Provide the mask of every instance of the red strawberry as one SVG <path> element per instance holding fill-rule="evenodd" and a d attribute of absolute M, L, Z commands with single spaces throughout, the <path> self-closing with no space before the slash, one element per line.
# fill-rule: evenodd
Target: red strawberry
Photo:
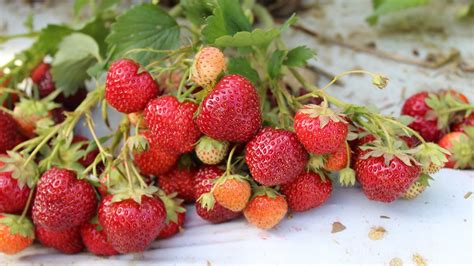
<path fill-rule="evenodd" d="M 258 194 L 250 200 L 247 206 L 244 210 L 244 215 L 247 221 L 252 224 L 259 228 L 264 229 L 270 229 L 277 225 L 285 216 L 288 210 L 288 205 L 284 197 L 270 190 L 272 192 L 265 192 L 265 194 Z"/>
<path fill-rule="evenodd" d="M 464 94 L 457 91 L 453 89 L 448 89 L 450 90 L 441 91 L 440 94 L 441 95 L 451 94 L 454 98 L 462 103 L 467 104 L 469 104 L 469 100 L 468 99 Z"/>
<path fill-rule="evenodd" d="M 210 86 L 214 83 L 221 72 L 225 69 L 226 65 L 224 54 L 217 48 L 213 47 L 203 47 L 196 55 L 194 64 L 192 70 L 192 80 L 198 85 L 203 87 Z"/>
<path fill-rule="evenodd" d="M 386 202 L 392 202 L 401 196 L 419 176 L 421 172 L 421 167 L 413 163 L 410 165 L 405 164 L 402 160 L 395 156 L 389 160 L 389 164 L 386 166 L 384 156 L 375 157 L 369 156 L 365 156 L 369 151 L 364 151 L 358 155 L 355 162 L 355 170 L 357 175 L 357 179 L 361 184 L 365 195 L 371 200 Z"/>
<path fill-rule="evenodd" d="M 87 167 L 93 163 L 96 157 L 99 153 L 99 151 L 98 149 L 94 149 L 88 153 L 82 158 L 79 161 L 79 162 L 82 166 Z M 86 137 L 79 135 L 74 135 L 72 142 L 73 143 L 84 142 L 84 144 L 83 148 L 86 149 L 88 145 L 87 141 L 89 141 Z"/>
<path fill-rule="evenodd" d="M 472 113 L 466 117 L 459 123 L 454 124 L 451 128 L 451 131 L 456 132 L 465 132 L 464 127 L 469 126 L 474 126 L 474 112 Z"/>
<path fill-rule="evenodd" d="M 36 237 L 43 246 L 50 247 L 55 249 L 63 253 L 69 254 L 73 254 L 81 252 L 84 248 L 81 237 L 80 230 L 79 226 L 72 227 L 61 231 L 51 231 L 46 229 L 39 225 L 36 225 Z"/>
<path fill-rule="evenodd" d="M 405 142 L 408 148 L 413 148 L 417 146 L 420 142 L 419 139 L 414 136 L 400 136 L 400 139 L 404 142 Z"/>
<path fill-rule="evenodd" d="M 467 168 L 474 160 L 474 151 L 472 150 L 473 144 L 473 140 L 469 139 L 465 133 L 459 132 L 452 132 L 445 135 L 438 141 L 438 145 L 448 150 L 452 154 L 447 156 L 448 160 L 449 161 L 445 163 L 445 167 L 450 168 L 461 168 L 459 169 Z"/>
<path fill-rule="evenodd" d="M 201 195 L 211 191 L 213 184 L 213 180 L 223 175 L 225 172 L 216 166 L 202 166 L 199 170 L 196 176 L 195 183 L 195 187 L 196 199 L 200 197 Z M 202 218 L 212 223 L 219 223 L 234 219 L 240 216 L 240 212 L 234 212 L 225 208 L 216 201 L 212 209 L 208 210 L 206 208 L 202 207 L 200 203 L 196 201 L 195 205 L 197 214 Z"/>
<path fill-rule="evenodd" d="M 295 133 L 286 130 L 267 127 L 259 132 L 246 146 L 246 150 L 245 159 L 253 178 L 258 182 L 264 185 L 269 186 L 277 185 L 289 182 L 298 176 L 304 169 L 308 160 L 308 155 L 304 148 L 298 140 Z"/>
<path fill-rule="evenodd" d="M 0 213 L 5 213 L 20 214 L 23 210 L 26 204 L 30 190 L 30 189 L 25 183 L 21 188 L 16 180 L 12 176 L 12 172 L 0 172 Z M 3 165 L 3 162 L 0 161 L 0 169 Z"/>
<path fill-rule="evenodd" d="M 106 82 L 106 86 L 105 97 L 108 103 L 120 112 L 125 113 L 130 113 L 142 111 L 150 100 L 156 97 L 160 92 L 158 85 L 147 71 L 141 71 L 139 65 L 133 61 L 126 58 L 113 62 L 108 71 Z"/>
<path fill-rule="evenodd" d="M 442 131 L 438 127 L 438 122 L 436 118 L 432 118 L 428 119 L 427 116 L 429 112 L 434 111 L 427 105 L 426 101 L 430 95 L 428 92 L 422 92 L 415 94 L 407 99 L 404 104 L 401 111 L 402 115 L 407 115 L 412 117 L 416 120 L 409 124 L 409 127 L 413 129 L 419 133 L 425 140 L 430 142 L 437 141 L 442 135 Z"/>
<path fill-rule="evenodd" d="M 316 105 L 307 105 L 303 107 L 303 109 L 298 111 L 295 116 L 294 127 L 297 136 L 308 152 L 319 155 L 331 153 L 335 152 L 341 144 L 345 141 L 348 134 L 348 124 L 343 118 L 327 108 Z"/>
<path fill-rule="evenodd" d="M 19 126 L 16 121 L 11 115 L 4 112 L 4 111 L 0 110 L 0 154 L 2 154 L 9 150 L 13 149 L 13 148 L 24 140 L 24 138 L 19 132 Z"/>
<path fill-rule="evenodd" d="M 327 177 L 325 181 L 323 181 L 321 176 L 312 172 L 302 172 L 296 179 L 289 183 L 282 185 L 281 190 L 283 195 L 285 195 L 289 208 L 294 211 L 299 212 L 305 211 L 319 206 L 328 200 L 332 191 L 332 182 Z"/>
<path fill-rule="evenodd" d="M 194 202 L 195 200 L 194 185 L 194 181 L 197 170 L 192 168 L 183 168 L 175 167 L 170 171 L 158 177 L 159 186 L 168 194 L 176 192 L 178 197 L 183 199 L 187 202 Z"/>
<path fill-rule="evenodd" d="M 328 171 L 334 171 L 332 172 L 338 171 L 344 168 L 348 165 L 348 163 L 350 160 L 350 156 L 351 152 L 349 147 L 347 143 L 343 142 L 334 153 L 329 154 L 326 159 L 324 163 L 324 168 Z"/>
<path fill-rule="evenodd" d="M 142 174 L 147 175 L 152 175 L 157 176 L 165 173 L 169 171 L 175 164 L 179 156 L 178 154 L 163 147 L 157 143 L 156 138 L 152 135 L 150 131 L 143 131 L 141 134 L 148 140 L 149 144 L 149 149 L 143 152 L 138 153 L 134 152 L 134 161 L 137 166 L 140 170 Z"/>
<path fill-rule="evenodd" d="M 157 143 L 165 147 L 178 153 L 185 153 L 193 150 L 194 146 L 201 134 L 193 119 L 195 113 L 198 108 L 197 104 L 190 102 L 186 102 L 180 103 L 175 96 L 162 96 L 151 101 L 147 104 L 144 114 L 146 123 L 156 139 Z"/>
<path fill-rule="evenodd" d="M 43 227 L 48 230 L 55 231 L 62 231 L 69 228 L 79 226 L 88 221 L 94 215 L 97 205 L 97 198 L 93 186 L 84 180 L 78 180 L 74 172 L 67 170 L 54 167 L 44 173 L 38 183 L 36 195 L 33 206 L 32 218 L 35 224 Z"/>
<path fill-rule="evenodd" d="M 110 195 L 103 199 L 99 208 L 99 223 L 102 225 L 108 240 L 115 249 L 120 253 L 127 253 L 142 252 L 148 248 L 153 240 L 158 236 L 165 224 L 166 218 L 166 211 L 163 202 L 159 199 L 146 196 L 141 196 L 141 203 L 138 203 L 132 199 L 127 199 L 117 202 L 112 202 L 113 195 Z"/>
<path fill-rule="evenodd" d="M 221 79 L 212 91 L 206 96 L 201 105 L 202 108 L 197 117 L 196 122 L 201 132 L 217 140 L 226 140 L 232 142 L 247 142 L 254 136 L 260 127 L 262 122 L 259 97 L 256 90 L 250 81 L 239 75 L 227 75 Z"/>
<path fill-rule="evenodd" d="M 57 97 L 56 97 L 54 101 L 58 103 L 61 103 L 65 110 L 69 111 L 73 111 L 83 102 L 86 97 L 88 93 L 87 89 L 84 87 L 79 87 L 72 95 L 66 96 L 62 93 Z"/>
<path fill-rule="evenodd" d="M 159 240 L 160 239 L 168 238 L 180 232 L 185 220 L 185 212 L 183 212 L 177 214 L 177 223 L 176 223 L 172 221 L 171 220 L 166 223 L 164 227 L 160 232 L 158 236 Z"/>
<path fill-rule="evenodd" d="M 107 237 L 104 230 L 102 228 L 96 221 L 94 222 L 90 221 L 90 222 L 85 223 L 81 226 L 80 231 L 82 240 L 88 251 L 95 255 L 104 256 L 110 256 L 119 254 L 112 246 L 107 240 Z"/>
<path fill-rule="evenodd" d="M 12 255 L 20 252 L 25 249 L 33 243 L 34 237 L 34 230 L 33 225 L 29 219 L 25 217 L 21 218 L 21 217 L 17 215 L 5 214 L 0 214 L 0 252 L 8 255 Z"/>
<path fill-rule="evenodd" d="M 47 96 L 52 93 L 55 89 L 55 85 L 50 70 L 51 66 L 45 63 L 41 63 L 32 71 L 31 76 L 32 81 L 38 86 L 38 89 L 40 98 L 43 98 Z"/>

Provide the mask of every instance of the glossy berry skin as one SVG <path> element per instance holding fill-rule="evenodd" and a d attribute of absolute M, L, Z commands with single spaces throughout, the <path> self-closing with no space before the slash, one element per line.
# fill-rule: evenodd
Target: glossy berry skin
<path fill-rule="evenodd" d="M 175 167 L 170 171 L 166 173 L 159 176 L 158 180 L 160 188 L 164 190 L 166 194 L 170 194 L 177 191 L 177 197 L 181 198 L 187 202 L 194 202 L 195 200 L 194 185 L 194 181 L 197 170 L 192 168 L 188 169 Z"/>
<path fill-rule="evenodd" d="M 285 195 L 289 207 L 292 211 L 301 212 L 317 207 L 327 201 L 332 192 L 332 184 L 329 178 L 326 178 L 326 181 L 322 181 L 321 177 L 317 174 L 312 172 L 302 172 L 296 179 L 289 183 L 282 185 L 281 190 L 282 194 Z"/>
<path fill-rule="evenodd" d="M 213 184 L 213 180 L 223 175 L 225 172 L 216 166 L 202 166 L 199 170 L 196 176 L 195 183 L 195 187 L 196 199 L 200 197 L 203 194 L 209 192 L 212 188 Z M 212 223 L 220 223 L 234 219 L 240 216 L 240 212 L 234 212 L 225 208 L 217 202 L 216 202 L 211 210 L 208 210 L 202 207 L 200 203 L 196 201 L 195 205 L 197 214 L 202 218 Z"/>
<path fill-rule="evenodd" d="M 334 153 L 338 148 L 346 139 L 348 132 L 348 125 L 343 122 L 335 122 L 331 120 L 322 128 L 320 126 L 320 117 L 310 117 L 310 115 L 302 112 L 297 112 L 295 116 L 294 127 L 299 140 L 304 146 L 309 153 L 320 155 Z"/>
<path fill-rule="evenodd" d="M 172 221 L 168 221 L 160 232 L 158 236 L 159 239 L 163 239 L 168 238 L 175 235 L 179 233 L 183 226 L 185 219 L 185 212 L 184 212 L 176 214 L 178 218 L 176 223 Z"/>
<path fill-rule="evenodd" d="M 410 200 L 417 198 L 426 188 L 426 186 L 421 183 L 416 181 L 416 182 L 413 183 L 402 196 L 403 199 Z"/>
<path fill-rule="evenodd" d="M 388 166 L 385 165 L 383 156 L 377 157 L 370 157 L 364 160 L 363 157 L 366 152 L 362 152 L 356 159 L 355 168 L 357 179 L 361 185 L 364 193 L 368 199 L 378 201 L 390 203 L 401 196 L 419 176 L 421 172 L 421 167 L 413 163 L 411 166 L 405 164 L 399 159 L 395 157 L 391 160 Z"/>
<path fill-rule="evenodd" d="M 459 123 L 454 124 L 451 128 L 451 131 L 456 132 L 465 132 L 464 127 L 473 127 L 474 125 L 474 113 L 472 113 L 467 117 L 465 118 Z"/>
<path fill-rule="evenodd" d="M 84 249 L 84 245 L 81 238 L 80 230 L 79 226 L 69 228 L 62 231 L 51 231 L 44 228 L 40 226 L 36 225 L 35 230 L 36 237 L 43 246 L 48 247 L 54 248 L 62 253 L 69 254 L 75 254 L 80 252 Z"/>
<path fill-rule="evenodd" d="M 33 243 L 34 237 L 27 237 L 20 234 L 12 234 L 10 227 L 0 222 L 0 253 L 3 253 L 9 255 L 17 254 L 18 253 L 25 249 Z M 0 214 L 0 218 L 1 220 L 4 216 Z"/>
<path fill-rule="evenodd" d="M 159 87 L 150 74 L 146 71 L 140 71 L 140 65 L 133 61 L 128 59 L 121 59 L 114 62 L 110 67 L 107 74 L 106 82 L 105 97 L 108 103 L 120 112 L 125 113 L 130 113 L 142 111 L 148 102 L 157 96 L 160 92 Z"/>
<path fill-rule="evenodd" d="M 19 132 L 19 126 L 15 119 L 11 115 L 4 112 L 4 111 L 0 110 L 0 154 L 2 154 L 9 150 L 13 149 L 13 148 L 24 140 L 24 138 Z"/>
<path fill-rule="evenodd" d="M 158 144 L 155 137 L 151 133 L 150 131 L 145 131 L 141 133 L 148 140 L 149 144 L 149 149 L 145 151 L 138 153 L 134 152 L 134 161 L 136 165 L 140 171 L 143 175 L 151 175 L 158 176 L 167 172 L 172 169 L 180 155 L 173 151 L 171 151 Z"/>
<path fill-rule="evenodd" d="M 192 80 L 197 84 L 203 87 L 211 85 L 215 82 L 220 73 L 225 69 L 226 65 L 224 54 L 217 48 L 213 47 L 203 47 L 196 56 L 194 64 L 192 71 Z"/>
<path fill-rule="evenodd" d="M 44 173 L 38 183 L 36 194 L 34 201 L 32 213 L 33 223 L 51 231 L 62 231 L 69 228 L 79 226 L 88 221 L 95 214 L 97 207 L 97 198 L 93 186 L 84 180 L 78 180 L 74 172 L 67 170 L 54 167 Z"/>
<path fill-rule="evenodd" d="M 324 169 L 328 171 L 332 171 L 333 172 L 341 170 L 347 166 L 350 159 L 350 150 L 348 150 L 348 146 L 347 146 L 346 142 L 343 142 L 334 153 L 329 154 L 326 158 L 324 165 Z"/>
<path fill-rule="evenodd" d="M 0 172 L 0 213 L 20 214 L 23 210 L 26 205 L 30 189 L 26 184 L 21 188 L 19 186 L 17 180 L 12 177 L 12 172 Z M 4 164 L 0 161 L 0 167 Z"/>
<path fill-rule="evenodd" d="M 82 225 L 80 229 L 82 240 L 88 251 L 95 255 L 102 256 L 111 256 L 119 254 L 112 246 L 107 240 L 107 237 L 104 230 L 101 229 L 99 225 L 88 222 Z"/>
<path fill-rule="evenodd" d="M 246 150 L 245 159 L 253 178 L 258 182 L 266 186 L 280 185 L 291 181 L 303 171 L 308 160 L 308 155 L 301 143 L 298 140 L 295 133 L 286 130 L 267 127 L 261 130 L 246 146 Z"/>
<path fill-rule="evenodd" d="M 200 137 L 201 133 L 194 121 L 194 114 L 198 108 L 197 104 L 190 102 L 186 102 L 180 103 L 175 96 L 162 96 L 149 102 L 144 112 L 146 123 L 156 139 L 157 143 L 165 147 L 178 153 L 186 153 L 191 151 L 194 149 L 194 145 Z"/>
<path fill-rule="evenodd" d="M 98 214 L 99 216 L 99 222 L 102 226 L 112 247 L 120 253 L 126 253 L 143 252 L 149 247 L 151 243 L 159 234 L 165 224 L 166 218 L 166 211 L 163 202 L 159 199 L 146 196 L 142 196 L 140 204 L 131 199 L 127 199 L 117 202 L 111 202 L 113 196 L 107 196 L 101 203 Z"/>
<path fill-rule="evenodd" d="M 452 149 L 456 142 L 457 143 L 461 143 L 467 139 L 468 138 L 464 133 L 460 132 L 452 132 L 445 135 L 438 141 L 438 145 L 443 148 L 446 149 L 452 153 L 455 152 Z M 456 162 L 456 160 L 454 159 L 452 154 L 450 155 L 446 155 L 446 156 L 448 160 L 445 164 L 444 167 L 449 168 L 455 168 Z M 464 169 L 464 166 L 459 167 Z"/>
<path fill-rule="evenodd" d="M 267 230 L 272 228 L 278 224 L 285 216 L 288 210 L 288 205 L 284 197 L 280 195 L 276 195 L 276 197 L 272 198 L 266 195 L 262 195 L 254 198 L 249 202 L 243 213 L 248 222 L 261 229 Z"/>
<path fill-rule="evenodd" d="M 438 127 L 437 123 L 437 119 L 431 119 L 429 120 L 425 118 L 428 112 L 432 110 L 426 103 L 426 99 L 430 96 L 428 92 L 420 92 L 413 95 L 406 100 L 402 108 L 401 114 L 413 117 L 414 121 L 408 125 L 409 127 L 418 132 L 426 141 L 431 142 L 436 142 L 442 135 L 442 131 Z"/>
<path fill-rule="evenodd" d="M 38 86 L 38 90 L 40 98 L 44 98 L 50 94 L 55 90 L 55 86 L 53 78 L 50 71 L 51 65 L 45 63 L 41 63 L 32 71 L 31 76 L 32 81 Z"/>
<path fill-rule="evenodd" d="M 260 127 L 262 122 L 260 107 L 260 100 L 256 90 L 251 82 L 245 78 L 239 75 L 227 75 L 220 80 L 215 87 L 205 98 L 201 104 L 202 108 L 197 117 L 196 122 L 201 132 L 217 140 L 226 140 L 232 142 L 247 142 L 254 136 Z"/>
<path fill-rule="evenodd" d="M 251 195 L 251 186 L 247 181 L 243 180 L 231 179 L 227 179 L 224 183 L 216 184 L 213 193 L 215 200 L 221 204 L 222 206 L 235 212 L 242 211 L 245 207 Z"/>

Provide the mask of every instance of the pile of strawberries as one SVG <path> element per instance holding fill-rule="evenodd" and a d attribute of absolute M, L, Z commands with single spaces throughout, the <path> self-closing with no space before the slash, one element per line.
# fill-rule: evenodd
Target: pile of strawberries
<path fill-rule="evenodd" d="M 185 219 L 185 203 L 193 203 L 198 216 L 212 223 L 221 223 L 244 216 L 249 223 L 261 229 L 271 229 L 281 222 L 288 212 L 303 212 L 319 207 L 330 198 L 337 176 L 341 185 L 353 185 L 359 182 L 365 195 L 371 200 L 391 202 L 399 198 L 413 199 L 427 187 L 431 174 L 439 170 L 449 158 L 448 166 L 463 167 L 472 166 L 472 109 L 459 93 L 423 94 L 412 96 L 403 107 L 403 114 L 415 117 L 409 127 L 397 120 L 339 100 L 310 84 L 295 72 L 295 76 L 308 92 L 297 97 L 281 88 L 267 96 L 243 75 L 227 73 L 225 56 L 220 49 L 211 46 L 200 48 L 188 70 L 158 77 L 131 59 L 118 59 L 108 69 L 105 86 L 85 94 L 81 88 L 73 97 L 66 97 L 55 90 L 47 64 L 40 64 L 30 76 L 38 89 L 39 97 L 31 99 L 22 95 L 12 110 L 5 108 L 0 113 L 0 150 L 1 156 L 0 189 L 0 252 L 15 254 L 29 246 L 35 238 L 43 245 L 68 254 L 78 253 L 86 249 L 93 254 L 105 256 L 145 251 L 154 240 L 173 236 L 182 230 Z M 95 133 L 89 109 L 105 99 L 105 103 L 124 114 L 122 121 L 112 135 L 104 139 Z M 72 132 L 82 116 L 95 141 L 90 141 Z M 369 73 L 377 87 L 385 87 L 387 80 L 381 75 Z M 441 120 L 449 122 L 450 133 L 441 138 Z M 266 108 L 276 109 L 276 119 L 267 117 L 274 111 L 262 112 Z M 426 140 L 437 141 L 452 153 Z M 431 113 L 436 107 L 440 110 L 438 118 Z M 283 95 L 288 106 L 281 106 Z M 449 113 L 448 120 L 440 114 Z M 318 99 L 311 104 L 307 100 Z"/>

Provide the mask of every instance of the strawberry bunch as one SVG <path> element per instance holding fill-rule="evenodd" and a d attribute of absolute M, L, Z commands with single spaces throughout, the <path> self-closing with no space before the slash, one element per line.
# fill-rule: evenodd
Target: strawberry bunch
<path fill-rule="evenodd" d="M 362 70 L 343 72 L 322 88 L 309 83 L 299 72 L 315 54 L 306 47 L 284 48 L 278 34 L 294 22 L 294 16 L 274 32 L 246 39 L 238 39 L 261 31 L 250 32 L 251 24 L 237 3 L 234 16 L 242 16 L 236 27 L 247 33 L 215 37 L 212 20 L 195 35 L 191 45 L 181 45 L 174 29 L 179 27 L 172 17 L 155 5 L 138 5 L 117 18 L 106 41 L 110 45 L 104 55 L 94 49 L 77 60 L 82 72 L 97 82 L 97 88 L 89 92 L 80 89 L 85 81 L 68 76 L 71 84 L 67 84 L 57 74 L 71 66 L 63 62 L 65 45 L 57 44 L 53 51 L 59 49 L 52 65 L 41 63 L 46 51 L 38 52 L 33 64 L 14 69 L 14 75 L 0 79 L 16 86 L 18 79 L 32 80 L 32 92 L 7 88 L 1 92 L 20 96 L 16 104 L 0 109 L 0 252 L 14 254 L 29 246 L 35 238 L 43 245 L 70 255 L 85 250 L 100 256 L 142 252 L 148 249 L 156 239 L 170 238 L 186 228 L 186 203 L 194 205 L 193 211 L 209 223 L 221 223 L 242 217 L 257 228 L 269 230 L 281 223 L 289 212 L 303 212 L 323 208 L 331 196 L 334 184 L 338 182 L 345 186 L 360 183 L 362 192 L 370 200 L 391 202 L 400 198 L 413 199 L 425 190 L 432 175 L 447 162 L 457 167 L 464 167 L 473 149 L 462 147 L 472 135 L 472 115 L 459 95 L 449 92 L 436 99 L 426 94 L 415 97 L 403 112 L 416 118 L 411 124 L 338 99 L 326 92 L 338 79 L 350 74 L 364 74 L 371 77 L 373 85 L 381 89 L 387 86 L 387 77 Z M 122 32 L 135 27 L 158 31 L 159 40 L 150 43 L 148 39 L 130 43 L 127 38 L 142 34 L 129 33 L 126 40 L 117 41 L 123 36 Z M 445 149 L 430 141 L 437 141 L 444 129 L 438 127 L 453 119 L 447 112 L 452 110 L 458 124 L 450 125 L 458 134 L 440 143 Z M 100 136 L 96 131 L 92 111 L 97 105 L 111 134 Z M 136 10 L 149 12 L 159 25 L 142 26 L 150 18 L 136 17 Z M 81 120 L 89 131 L 90 140 L 73 132 Z M 122 120 L 116 125 L 109 123 L 108 113 L 117 111 Z M 286 83 L 285 76 L 291 76 L 299 83 L 296 87 Z M 77 41 L 82 33 L 75 33 L 64 39 Z M 72 93 L 67 87 L 76 88 Z"/>

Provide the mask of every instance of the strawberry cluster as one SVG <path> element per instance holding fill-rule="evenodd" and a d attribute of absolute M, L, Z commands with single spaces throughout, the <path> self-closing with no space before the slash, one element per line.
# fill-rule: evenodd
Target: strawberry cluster
<path fill-rule="evenodd" d="M 314 210 L 328 201 L 337 182 L 345 186 L 359 184 L 367 199 L 384 202 L 416 198 L 428 185 L 431 175 L 444 166 L 465 168 L 472 165 L 474 136 L 472 107 L 461 94 L 447 91 L 434 96 L 423 92 L 407 100 L 402 113 L 415 119 L 395 119 L 367 108 L 342 101 L 326 92 L 339 78 L 351 74 L 368 74 L 377 88 L 385 88 L 388 80 L 382 75 L 360 70 L 343 72 L 321 89 L 310 83 L 297 71 L 315 54 L 304 46 L 290 50 L 276 49 L 281 42 L 271 46 L 267 36 L 279 36 L 273 31 L 256 40 L 260 43 L 247 46 L 249 34 L 262 34 L 255 31 L 222 41 L 246 46 L 241 50 L 222 50 L 199 40 L 194 45 L 167 50 L 139 49 L 117 54 L 113 45 L 106 61 L 97 55 L 98 65 L 86 70 L 94 73 L 97 67 L 106 68 L 103 79 L 91 74 L 97 80 L 97 88 L 88 92 L 80 86 L 72 94 L 56 87 L 50 65 L 41 63 L 25 78 L 33 84 L 33 92 L 7 89 L 11 79 L 2 79 L 8 101 L 0 113 L 0 251 L 9 254 L 18 253 L 36 241 L 68 255 L 86 250 L 96 255 L 107 256 L 146 251 L 155 240 L 174 236 L 182 231 L 186 218 L 185 203 L 203 219 L 212 223 L 221 223 L 242 217 L 257 228 L 269 230 L 281 223 L 288 213 Z M 100 136 L 96 133 L 91 109 L 100 105 L 103 120 L 112 131 L 110 135 Z M 137 9 L 160 13 L 163 19 L 172 19 L 152 4 L 131 8 L 132 15 Z M 118 125 L 110 125 L 108 118 L 109 106 L 118 111 L 122 119 Z M 91 140 L 75 133 L 74 129 L 80 121 L 90 130 Z M 158 54 L 151 62 L 141 61 L 134 53 Z M 291 75 L 299 84 L 296 88 L 284 82 L 284 75 Z M 242 13 L 242 29 L 250 29 L 246 16 Z M 293 17 L 278 30 L 286 29 L 294 21 Z M 122 35 L 112 31 L 110 42 Z M 87 55 L 82 62 L 95 59 Z M 72 41 L 80 37 L 71 33 Z"/>

